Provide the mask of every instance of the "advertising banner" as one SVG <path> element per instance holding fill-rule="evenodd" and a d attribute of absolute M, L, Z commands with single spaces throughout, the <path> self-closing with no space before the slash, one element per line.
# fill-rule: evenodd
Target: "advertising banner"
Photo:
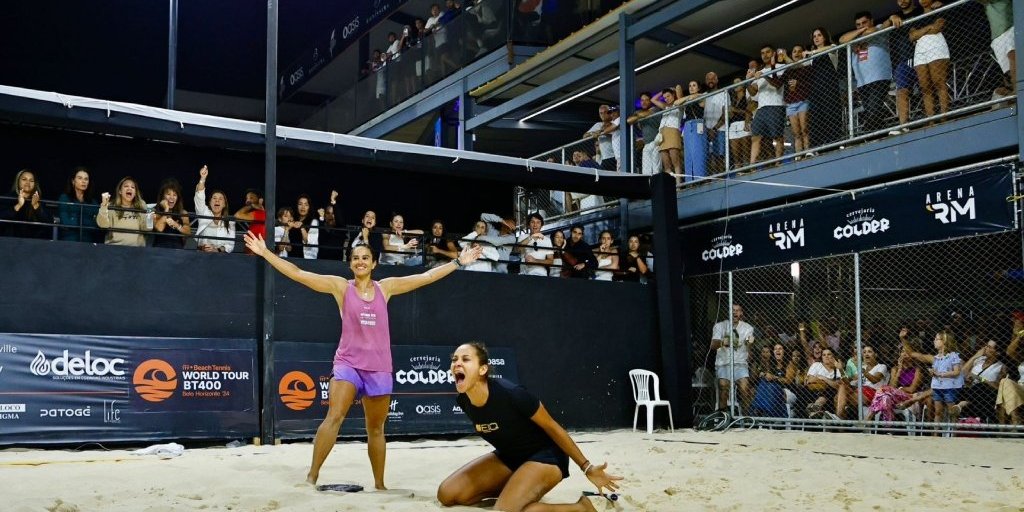
<path fill-rule="evenodd" d="M 389 434 L 417 434 L 472 433 L 472 426 L 456 403 L 454 379 L 450 371 L 450 356 L 456 346 L 392 345 L 394 383 L 385 430 Z M 304 438 L 313 436 L 328 409 L 328 393 L 336 344 L 316 343 L 278 342 L 274 345 L 274 381 L 277 385 L 275 407 L 275 438 Z M 489 347 L 492 378 L 503 378 L 518 383 L 514 354 L 511 348 Z M 342 425 L 341 436 L 365 436 L 365 417 L 360 401 L 355 400 Z"/>
<path fill-rule="evenodd" d="M 286 68 L 279 78 L 278 91 L 279 102 L 285 100 L 297 91 L 327 64 L 374 26 L 401 7 L 408 0 L 367 0 L 351 3 L 348 14 L 341 16 L 342 21 L 328 33 L 322 34 L 312 48 L 306 50 Z"/>
<path fill-rule="evenodd" d="M 193 438 L 255 437 L 259 431 L 257 399 L 258 372 L 255 339 L 196 339 L 17 334 L 0 334 L 0 444 L 27 443 L 65 443 Z"/>
<path fill-rule="evenodd" d="M 1006 198 L 1013 194 L 1012 165 L 1006 164 L 890 185 L 708 223 L 682 229 L 681 234 L 686 275 L 697 275 L 855 252 L 904 244 L 932 241 L 1006 231 L 1014 228 L 1014 212 Z"/>

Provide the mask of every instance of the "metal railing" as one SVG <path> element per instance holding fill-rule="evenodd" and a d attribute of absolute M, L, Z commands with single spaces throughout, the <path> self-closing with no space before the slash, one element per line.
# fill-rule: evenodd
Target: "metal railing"
<path fill-rule="evenodd" d="M 692 183 L 754 171 L 760 168 L 812 157 L 827 152 L 987 110 L 1012 106 L 1014 95 L 993 52 L 988 31 L 970 30 L 960 15 L 972 0 L 961 0 L 902 23 L 902 27 L 887 27 L 841 44 L 821 48 L 797 60 L 788 48 L 766 77 L 748 74 L 717 90 L 689 95 L 685 89 L 683 102 L 654 113 L 620 130 L 636 144 L 633 173 L 671 172 Z M 586 151 L 594 158 L 594 140 L 586 138 L 532 157 L 536 160 L 551 160 L 572 165 L 576 151 Z M 728 98 L 722 117 L 701 115 L 705 107 L 725 94 Z M 862 59 L 880 58 L 878 81 L 860 63 Z M 918 31 L 942 19 L 945 25 L 923 36 Z M 894 53 L 911 60 L 892 67 L 889 55 Z M 644 128 L 660 133 L 653 142 L 640 136 Z M 717 131 L 705 125 L 705 118 L 722 119 Z M 666 130 L 680 131 L 678 136 L 668 134 Z M 557 201 L 551 201 L 551 208 L 557 211 Z M 770 105 L 757 105 L 758 98 Z"/>

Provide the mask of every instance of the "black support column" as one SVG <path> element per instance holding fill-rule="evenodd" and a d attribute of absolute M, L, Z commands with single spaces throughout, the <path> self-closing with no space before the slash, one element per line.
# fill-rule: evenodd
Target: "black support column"
<path fill-rule="evenodd" d="M 264 204 L 266 215 L 265 233 L 268 239 L 273 240 L 276 187 L 276 139 L 278 95 L 278 22 L 279 0 L 267 0 L 267 31 L 265 93 L 265 193 Z M 274 300 L 275 296 L 274 269 L 264 261 L 259 267 L 258 278 L 261 283 L 262 297 L 261 311 L 262 325 L 260 353 L 263 364 L 262 386 L 261 437 L 264 444 L 272 444 L 274 440 L 274 391 L 278 387 L 272 382 L 274 370 L 272 341 L 274 334 Z"/>

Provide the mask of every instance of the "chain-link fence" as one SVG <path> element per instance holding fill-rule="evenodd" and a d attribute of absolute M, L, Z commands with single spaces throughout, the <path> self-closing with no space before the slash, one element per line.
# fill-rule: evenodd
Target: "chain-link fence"
<path fill-rule="evenodd" d="M 1024 350 L 1019 350 L 1024 334 L 1024 287 L 1021 231 L 1010 232 L 904 246 L 687 278 L 691 294 L 691 336 L 694 360 L 695 410 L 698 416 L 720 410 L 753 418 L 758 423 L 788 428 L 812 427 L 892 433 L 958 435 L 983 432 L 1022 435 L 1019 402 L 1024 393 Z"/>
<path fill-rule="evenodd" d="M 745 71 L 689 77 L 678 85 L 640 96 L 638 110 L 623 121 L 630 129 L 621 131 L 636 142 L 632 172 L 650 174 L 663 171 L 675 173 L 681 181 L 698 182 L 728 170 L 743 173 L 764 166 L 804 159 L 829 151 L 906 132 L 983 111 L 1013 106 L 1012 21 L 1010 14 L 969 0 L 963 0 L 923 13 L 919 8 L 908 14 L 881 19 L 858 18 L 852 31 L 832 36 L 824 27 L 808 33 L 772 34 L 771 40 L 795 42 L 784 46 L 759 48 Z M 574 147 L 563 157 L 561 148 L 534 158 L 572 161 Z M 592 158 L 595 150 L 592 144 L 588 149 Z"/>
<path fill-rule="evenodd" d="M 535 156 L 529 159 L 597 170 L 619 171 L 619 132 L 614 130 L 616 125 L 611 122 L 610 117 L 606 117 L 607 121 L 597 122 L 584 138 Z M 588 213 L 617 203 L 618 198 L 568 191 L 558 191 L 535 188 L 518 187 L 516 191 L 517 212 L 540 212 L 547 219 L 566 215 Z M 517 222 L 526 222 L 524 218 L 517 218 Z"/>

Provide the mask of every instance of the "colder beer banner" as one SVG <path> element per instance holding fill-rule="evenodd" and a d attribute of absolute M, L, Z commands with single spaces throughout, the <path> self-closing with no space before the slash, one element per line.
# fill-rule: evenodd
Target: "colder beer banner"
<path fill-rule="evenodd" d="M 941 240 L 1014 229 L 1014 206 L 1005 199 L 1013 193 L 1013 165 L 1005 164 L 880 187 L 859 192 L 832 196 L 823 199 L 684 228 L 681 233 L 686 275 L 698 275 L 912 243 Z"/>
<path fill-rule="evenodd" d="M 472 433 L 471 425 L 457 405 L 454 378 L 450 372 L 450 358 L 455 344 L 445 346 L 392 345 L 394 387 L 386 427 L 388 434 Z M 312 436 L 328 410 L 328 393 L 336 344 L 314 343 L 277 342 L 274 346 L 274 381 L 277 385 L 275 407 L 275 438 L 306 438 Z M 510 348 L 490 348 L 491 378 L 505 378 L 518 383 L 514 354 Z M 365 417 L 358 399 L 350 409 L 342 427 L 341 436 L 365 436 Z"/>
<path fill-rule="evenodd" d="M 23 443 L 69 443 L 105 441 L 248 437 L 259 434 L 255 339 L 193 339 L 11 334 L 0 334 L 0 444 Z"/>

